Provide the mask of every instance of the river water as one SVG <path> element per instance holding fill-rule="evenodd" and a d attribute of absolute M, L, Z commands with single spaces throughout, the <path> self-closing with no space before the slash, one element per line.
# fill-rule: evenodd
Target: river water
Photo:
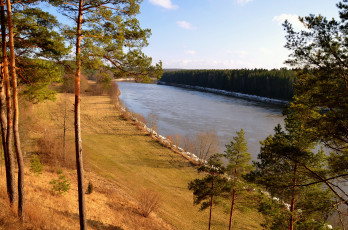
<path fill-rule="evenodd" d="M 249 151 L 255 160 L 260 150 L 259 141 L 264 139 L 269 135 L 273 133 L 273 129 L 278 123 L 283 124 L 282 108 L 278 106 L 231 97 L 170 86 L 150 84 L 141 84 L 129 82 L 117 82 L 121 93 L 120 98 L 124 105 L 126 107 L 133 112 L 140 113 L 146 118 L 151 114 L 156 114 L 158 121 L 158 133 L 164 136 L 179 134 L 182 136 L 189 135 L 194 135 L 201 131 L 215 130 L 220 140 L 220 152 L 224 151 L 224 147 L 241 128 L 245 130 Z"/>

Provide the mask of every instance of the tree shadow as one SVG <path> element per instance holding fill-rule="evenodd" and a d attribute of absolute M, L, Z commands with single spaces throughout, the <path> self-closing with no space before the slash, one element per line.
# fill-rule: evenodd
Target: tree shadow
<path fill-rule="evenodd" d="M 112 225 L 108 225 L 96 220 L 87 219 L 87 226 L 94 227 L 92 228 L 103 230 L 124 230 L 121 227 Z M 56 210 L 56 212 L 65 216 L 71 217 L 71 218 L 76 219 L 77 222 L 79 219 L 79 215 L 74 213 L 71 213 L 67 211 L 60 211 Z"/>

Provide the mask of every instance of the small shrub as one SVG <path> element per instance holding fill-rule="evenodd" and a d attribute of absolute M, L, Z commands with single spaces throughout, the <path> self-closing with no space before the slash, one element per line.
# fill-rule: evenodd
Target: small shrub
<path fill-rule="evenodd" d="M 111 99 L 111 103 L 117 107 L 118 107 L 122 104 L 119 99 L 120 92 L 118 86 L 116 82 L 113 82 L 111 85 L 110 89 L 109 90 L 109 95 Z"/>
<path fill-rule="evenodd" d="M 63 83 L 60 90 L 61 92 L 70 93 L 74 93 L 75 89 L 75 76 L 72 74 L 67 74 L 63 76 Z M 89 86 L 89 84 L 86 76 L 82 74 L 81 77 L 80 86 L 81 92 L 82 94 L 88 90 Z"/>
<path fill-rule="evenodd" d="M 98 93 L 103 94 L 108 91 L 111 87 L 112 75 L 110 72 L 104 71 L 106 72 L 101 72 L 97 74 L 96 79 L 96 86 Z"/>
<path fill-rule="evenodd" d="M 93 184 L 90 182 L 89 181 L 87 189 L 86 194 L 91 194 L 93 191 Z"/>
<path fill-rule="evenodd" d="M 70 183 L 68 179 L 66 177 L 62 172 L 63 171 L 59 169 L 57 172 L 58 176 L 59 176 L 58 179 L 54 179 L 49 183 L 53 185 L 52 190 L 52 191 L 59 194 L 62 194 L 70 190 Z"/>
<path fill-rule="evenodd" d="M 161 199 L 159 194 L 149 189 L 145 189 L 141 191 L 138 197 L 139 211 L 139 212 L 142 216 L 147 217 L 151 214 L 150 213 L 158 209 L 159 208 Z"/>
<path fill-rule="evenodd" d="M 170 134 L 168 137 L 167 135 L 167 138 L 169 146 L 167 147 L 172 147 L 173 145 L 173 138 Z"/>
<path fill-rule="evenodd" d="M 68 168 L 75 169 L 76 165 L 74 155 L 75 149 L 74 142 L 66 138 L 66 144 L 65 155 L 64 152 L 64 147 L 63 135 L 59 133 L 53 128 L 47 128 L 49 129 L 39 130 L 43 133 L 42 137 L 37 140 L 37 152 L 40 157 L 41 162 L 45 165 L 53 166 L 53 168 L 60 168 L 64 164 L 64 168 Z M 69 130 L 73 127 L 69 126 L 67 130 Z M 61 120 L 57 122 L 62 123 Z M 63 127 L 60 128 L 63 130 Z"/>
<path fill-rule="evenodd" d="M 30 160 L 30 171 L 34 173 L 35 174 L 42 174 L 43 168 L 43 167 L 38 156 L 37 155 L 33 155 Z"/>
<path fill-rule="evenodd" d="M 173 145 L 176 145 L 177 147 L 181 146 L 182 142 L 182 137 L 178 134 L 174 134 L 173 138 L 172 142 L 173 140 Z"/>
<path fill-rule="evenodd" d="M 158 118 L 156 114 L 150 113 L 148 116 L 147 120 L 146 118 L 147 122 L 147 126 L 153 131 L 157 132 L 158 124 L 157 126 L 158 122 Z"/>

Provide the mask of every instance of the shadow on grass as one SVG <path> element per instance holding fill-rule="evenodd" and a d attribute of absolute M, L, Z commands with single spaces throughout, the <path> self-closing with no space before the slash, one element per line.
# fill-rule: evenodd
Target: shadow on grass
<path fill-rule="evenodd" d="M 123 230 L 123 228 L 119 227 L 120 226 L 108 225 L 101 222 L 100 221 L 87 219 L 87 226 L 102 230 Z M 56 211 L 56 212 L 66 216 L 70 217 L 74 219 L 76 219 L 76 221 L 79 221 L 79 216 L 78 214 L 72 213 L 65 211 Z"/>

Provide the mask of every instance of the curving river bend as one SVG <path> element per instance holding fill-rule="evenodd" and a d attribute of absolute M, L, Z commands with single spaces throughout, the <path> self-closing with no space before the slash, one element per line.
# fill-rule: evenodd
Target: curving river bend
<path fill-rule="evenodd" d="M 117 82 L 121 93 L 120 98 L 126 108 L 134 112 L 142 114 L 146 119 L 149 114 L 155 114 L 158 119 L 158 132 L 164 136 L 179 134 L 182 136 L 195 134 L 202 130 L 215 130 L 220 140 L 221 152 L 224 151 L 224 145 L 228 144 L 237 131 L 243 128 L 246 134 L 249 150 L 254 160 L 259 152 L 260 146 L 259 141 L 264 139 L 269 135 L 273 133 L 273 129 L 278 123 L 283 124 L 282 108 L 278 106 L 257 102 L 192 90 L 163 85 L 147 84 L 141 84 L 129 82 Z"/>

